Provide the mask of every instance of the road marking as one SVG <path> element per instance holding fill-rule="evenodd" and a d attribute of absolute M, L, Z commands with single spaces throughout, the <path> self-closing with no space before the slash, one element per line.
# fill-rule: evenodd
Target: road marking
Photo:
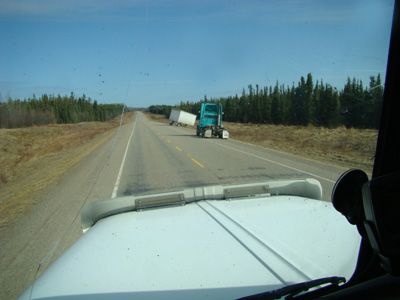
<path fill-rule="evenodd" d="M 261 157 L 257 155 L 253 154 L 240 150 L 221 144 L 217 143 L 213 143 L 220 146 L 225 147 L 238 152 L 269 162 L 286 168 L 315 177 L 326 181 L 331 183 L 335 183 L 336 181 L 331 180 L 312 173 L 301 170 L 284 164 L 276 162 L 272 160 Z"/>
<path fill-rule="evenodd" d="M 226 180 L 222 178 L 224 177 L 220 175 L 217 175 L 218 179 L 225 183 L 225 184 L 229 184 L 230 183 Z"/>
<path fill-rule="evenodd" d="M 193 158 L 192 157 L 190 154 L 186 153 L 187 156 L 194 162 L 199 166 L 202 168 L 204 168 L 204 166 L 199 162 Z M 175 147 L 178 151 L 182 152 L 182 149 L 180 147 L 176 146 Z M 171 140 L 167 139 L 168 144 L 169 143 L 172 143 Z M 164 136 L 161 137 L 164 138 Z"/>
<path fill-rule="evenodd" d="M 125 161 L 130 143 L 136 125 L 136 121 L 135 121 L 131 134 L 128 141 L 126 149 L 124 155 L 119 172 L 115 183 L 111 198 L 116 198 L 116 197 L 118 190 L 122 173 L 124 167 Z"/>
<path fill-rule="evenodd" d="M 192 159 L 193 163 L 194 162 L 201 167 L 204 168 L 204 166 L 193 158 Z"/>

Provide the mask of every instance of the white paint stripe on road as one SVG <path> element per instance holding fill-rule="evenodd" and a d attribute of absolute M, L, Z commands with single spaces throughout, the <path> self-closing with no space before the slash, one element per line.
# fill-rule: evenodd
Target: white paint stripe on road
<path fill-rule="evenodd" d="M 243 153 L 256 158 L 284 167 L 292 170 L 312 176 L 331 183 L 335 183 L 336 181 L 331 180 L 312 173 L 305 171 L 280 163 L 274 161 L 269 159 L 264 158 L 260 156 L 250 153 L 240 150 L 221 144 L 217 143 L 213 143 L 220 146 L 225 147 L 238 152 Z"/>
<path fill-rule="evenodd" d="M 125 161 L 130 143 L 136 125 L 136 121 L 135 120 L 131 134 L 128 141 L 124 155 L 119 172 L 115 183 L 111 198 L 116 198 L 119 186 L 122 173 L 124 167 Z"/>

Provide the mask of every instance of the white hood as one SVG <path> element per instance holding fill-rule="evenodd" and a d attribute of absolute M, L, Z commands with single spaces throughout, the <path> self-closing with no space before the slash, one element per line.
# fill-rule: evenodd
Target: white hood
<path fill-rule="evenodd" d="M 235 200 L 203 200 L 179 206 L 122 213 L 99 220 L 90 230 L 71 247 L 35 281 L 31 299 L 52 297 L 80 295 L 84 299 L 106 298 L 121 299 L 134 297 L 154 299 L 159 298 L 187 298 L 198 299 L 207 296 L 211 298 L 230 299 L 279 288 L 291 284 L 329 276 L 342 276 L 349 279 L 355 269 L 360 241 L 356 228 L 350 225 L 344 217 L 334 210 L 331 203 L 294 196 L 271 196 L 255 198 L 243 198 Z M 30 289 L 21 297 L 28 300 Z"/>

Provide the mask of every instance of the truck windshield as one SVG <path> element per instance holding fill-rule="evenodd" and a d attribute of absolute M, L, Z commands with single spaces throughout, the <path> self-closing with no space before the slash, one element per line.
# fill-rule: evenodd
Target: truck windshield
<path fill-rule="evenodd" d="M 218 112 L 218 107 L 214 105 L 207 105 L 205 108 L 205 114 L 208 115 L 206 114 L 212 115 L 216 115 Z"/>
<path fill-rule="evenodd" d="M 359 168 L 371 174 L 383 95 L 394 0 L 368 1 L 357 0 L 337 1 L 252 0 L 248 1 L 178 0 L 158 1 L 58 0 L 2 0 L 0 4 L 0 179 L 0 299 L 14 299 L 30 284 L 39 264 L 62 236 L 66 237 L 51 257 L 57 257 L 82 235 L 79 210 L 87 203 L 115 198 L 162 193 L 209 186 L 311 178 L 319 181 L 322 187 L 322 207 L 334 210 L 330 202 L 333 185 L 342 173 L 351 168 Z M 297 265 L 310 267 L 310 272 L 298 280 L 279 275 L 287 282 L 306 282 L 316 278 L 347 275 L 327 267 L 327 250 L 358 255 L 358 250 L 342 244 L 340 249 L 327 249 L 329 235 L 322 241 L 309 234 L 310 229 L 323 231 L 324 217 L 318 219 L 313 210 L 304 210 L 284 215 L 266 229 L 265 238 L 279 248 L 276 253 Z M 265 218 L 264 210 L 251 215 L 241 210 L 239 217 L 246 216 L 255 237 L 260 233 L 253 220 Z M 279 233 L 290 225 L 297 230 L 307 228 L 298 234 L 290 230 Z M 292 196 L 285 212 L 295 211 Z M 155 219 L 154 223 L 163 231 L 163 220 Z M 174 122 L 168 121 L 173 108 L 176 112 Z M 49 260 L 40 268 L 43 272 L 49 264 Z M 337 268 L 348 268 L 344 263 Z"/>

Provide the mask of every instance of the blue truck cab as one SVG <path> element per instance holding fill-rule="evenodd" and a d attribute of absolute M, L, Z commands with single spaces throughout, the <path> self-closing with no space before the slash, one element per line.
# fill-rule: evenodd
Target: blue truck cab
<path fill-rule="evenodd" d="M 217 137 L 227 139 L 229 135 L 228 131 L 223 127 L 222 122 L 223 109 L 222 104 L 210 103 L 202 103 L 200 114 L 200 118 L 199 123 L 197 126 L 197 136 L 206 137 Z"/>

